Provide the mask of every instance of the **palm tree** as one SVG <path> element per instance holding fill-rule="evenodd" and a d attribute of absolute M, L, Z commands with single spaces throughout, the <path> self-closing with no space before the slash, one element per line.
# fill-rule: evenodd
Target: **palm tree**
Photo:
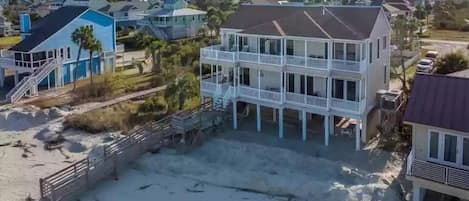
<path fill-rule="evenodd" d="M 90 58 L 89 62 L 90 80 L 90 90 L 93 86 L 93 53 L 96 52 L 99 54 L 102 50 L 102 46 L 101 41 L 98 40 L 94 38 L 93 38 L 88 41 L 85 42 L 84 48 L 88 50 L 89 50 Z"/>
<path fill-rule="evenodd" d="M 81 56 L 81 52 L 85 43 L 95 37 L 93 35 L 93 30 L 91 26 L 82 26 L 78 28 L 72 33 L 72 34 L 71 38 L 74 43 L 78 45 L 79 48 L 78 51 L 75 68 L 73 70 L 73 75 L 74 79 L 73 84 L 73 90 L 77 89 L 76 88 L 77 69 L 79 65 L 79 60 Z"/>
<path fill-rule="evenodd" d="M 199 85 L 196 76 L 193 74 L 189 73 L 185 75 L 180 79 L 175 81 L 167 87 L 164 97 L 170 108 L 180 110 L 184 109 L 184 108 L 186 101 L 197 96 L 198 96 L 199 88 L 198 90 Z"/>
<path fill-rule="evenodd" d="M 162 52 L 167 48 L 167 44 L 165 41 L 154 38 L 151 42 L 147 44 L 145 54 L 146 58 L 151 57 L 152 61 L 152 71 L 155 72 L 159 72 L 161 68 L 161 64 Z"/>

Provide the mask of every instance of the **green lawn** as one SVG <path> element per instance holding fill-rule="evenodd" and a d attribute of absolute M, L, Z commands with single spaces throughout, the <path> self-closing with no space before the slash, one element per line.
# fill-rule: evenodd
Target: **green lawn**
<path fill-rule="evenodd" d="M 440 30 L 432 29 L 430 33 L 430 39 L 443 40 L 462 41 L 469 41 L 469 32 L 465 32 L 453 30 Z"/>
<path fill-rule="evenodd" d="M 5 48 L 10 47 L 16 44 L 21 41 L 21 37 L 19 36 L 8 36 L 6 37 L 0 37 L 0 48 Z"/>

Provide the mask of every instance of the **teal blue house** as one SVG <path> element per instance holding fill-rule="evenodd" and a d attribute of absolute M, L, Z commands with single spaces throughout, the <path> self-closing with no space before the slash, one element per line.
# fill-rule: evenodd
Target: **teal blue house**
<path fill-rule="evenodd" d="M 67 6 L 59 9 L 50 14 L 35 24 L 31 24 L 30 17 L 26 14 L 20 15 L 20 29 L 22 41 L 7 51 L 3 51 L 0 60 L 0 87 L 4 87 L 5 70 L 8 69 L 14 72 L 14 80 L 15 86 L 7 95 L 7 99 L 13 102 L 25 95 L 36 95 L 39 88 L 50 88 L 59 87 L 72 82 L 75 80 L 85 79 L 91 74 L 90 69 L 96 74 L 100 74 L 105 72 L 114 71 L 115 53 L 116 46 L 115 39 L 115 22 L 113 18 L 107 15 L 91 9 L 87 7 L 75 6 Z M 91 59 L 88 50 L 82 50 L 79 60 L 79 65 L 76 64 L 79 46 L 70 39 L 73 31 L 82 26 L 92 26 L 95 37 L 102 42 L 102 52 L 96 52 Z M 90 58 L 92 61 L 92 68 L 89 67 Z M 73 75 L 76 69 L 76 76 Z"/>

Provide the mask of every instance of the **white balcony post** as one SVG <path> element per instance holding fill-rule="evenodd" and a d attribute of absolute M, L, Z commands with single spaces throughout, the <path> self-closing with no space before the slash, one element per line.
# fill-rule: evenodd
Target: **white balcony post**
<path fill-rule="evenodd" d="M 237 115 L 237 101 L 235 100 L 233 100 L 233 129 L 237 129 L 238 128 Z"/>
<path fill-rule="evenodd" d="M 332 94 L 332 77 L 328 77 L 327 80 L 327 92 L 325 93 L 327 93 L 326 97 L 327 95 L 327 100 L 326 104 L 327 106 L 327 110 L 329 110 L 331 106 Z"/>
<path fill-rule="evenodd" d="M 218 88 L 218 65 L 215 65 L 215 77 L 216 85 Z"/>
<path fill-rule="evenodd" d="M 257 69 L 258 83 L 258 99 L 260 99 L 260 95 L 261 91 L 260 86 L 261 81 L 260 72 L 260 68 Z"/>
<path fill-rule="evenodd" d="M 305 46 L 304 49 L 304 59 L 305 65 L 304 63 L 305 67 L 304 65 L 305 68 L 308 67 L 307 62 L 308 55 L 307 54 L 307 46 L 308 42 L 306 39 L 304 45 Z"/>
<path fill-rule="evenodd" d="M 305 141 L 306 141 L 307 135 L 307 126 L 306 111 L 303 110 L 302 113 L 302 140 Z"/>
<path fill-rule="evenodd" d="M 284 136 L 283 120 L 283 108 L 279 108 L 279 137 L 281 140 Z"/>
<path fill-rule="evenodd" d="M 261 132 L 261 111 L 260 104 L 257 104 L 256 107 L 256 113 L 257 119 L 256 117 L 257 123 L 257 131 L 260 132 Z"/>
<path fill-rule="evenodd" d="M 357 119 L 356 121 L 355 138 L 355 147 L 356 151 L 362 150 L 361 149 L 361 144 L 360 131 L 361 119 Z"/>
<path fill-rule="evenodd" d="M 260 56 L 261 52 L 260 47 L 260 37 L 258 37 L 258 44 L 259 48 L 257 52 L 259 53 L 257 55 L 258 59 L 258 63 L 262 63 L 260 61 Z"/>
<path fill-rule="evenodd" d="M 18 84 L 19 80 L 19 72 L 17 71 L 15 71 L 14 78 L 14 85 L 16 86 Z"/>
<path fill-rule="evenodd" d="M 307 85 L 307 76 L 308 75 L 304 74 L 304 84 L 305 82 L 304 86 L 305 84 L 304 91 L 304 101 L 303 99 L 304 102 L 302 103 L 306 104 L 307 102 L 307 88 L 308 90 Z"/>
<path fill-rule="evenodd" d="M 358 99 L 357 97 L 358 101 L 358 111 L 360 114 L 363 110 L 364 112 L 364 108 L 362 108 L 362 97 L 361 99 L 362 95 L 362 79 L 359 80 L 359 84 L 358 88 L 359 86 Z"/>
<path fill-rule="evenodd" d="M 328 43 L 328 56 L 327 65 L 327 69 L 331 69 L 332 68 L 333 52 L 333 43 L 334 42 L 330 41 Z"/>
<path fill-rule="evenodd" d="M 285 98 L 286 94 L 284 91 L 284 72 L 280 72 L 280 89 L 279 87 L 280 91 L 279 89 L 280 93 L 280 101 L 281 103 L 285 102 Z"/>
<path fill-rule="evenodd" d="M 329 115 L 325 115 L 324 118 L 324 142 L 325 146 L 328 146 L 329 144 L 329 131 L 330 133 L 329 128 L 330 130 L 329 119 L 330 119 Z"/>

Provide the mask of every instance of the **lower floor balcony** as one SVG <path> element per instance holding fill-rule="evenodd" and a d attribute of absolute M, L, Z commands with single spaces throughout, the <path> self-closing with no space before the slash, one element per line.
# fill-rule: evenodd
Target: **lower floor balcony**
<path fill-rule="evenodd" d="M 256 99 L 264 101 L 277 103 L 281 103 L 281 97 L 280 88 L 270 88 L 264 89 L 254 88 L 246 86 L 240 86 L 238 87 L 239 91 L 239 96 L 242 97 L 247 98 Z"/>
<path fill-rule="evenodd" d="M 288 92 L 287 91 L 285 98 L 285 102 L 287 103 L 294 104 L 302 106 L 312 106 L 316 107 L 325 108 L 327 107 L 327 98 L 325 97 L 315 96 L 303 94 Z"/>
<path fill-rule="evenodd" d="M 416 159 L 412 151 L 409 155 L 407 161 L 407 176 L 409 176 L 434 182 L 466 190 L 469 190 L 469 170 L 456 168 L 449 166 L 423 160 Z"/>

